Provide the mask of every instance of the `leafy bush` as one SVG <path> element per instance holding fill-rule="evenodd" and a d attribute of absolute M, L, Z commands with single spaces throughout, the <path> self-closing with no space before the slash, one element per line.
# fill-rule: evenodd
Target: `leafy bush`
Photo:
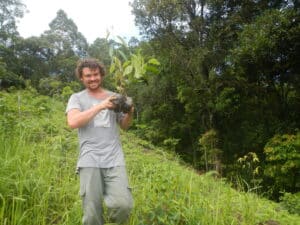
<path fill-rule="evenodd" d="M 6 89 L 12 86 L 17 87 L 25 87 L 25 82 L 23 78 L 12 72 L 7 70 L 5 63 L 4 63 L 0 61 L 0 89 Z"/>
<path fill-rule="evenodd" d="M 264 172 L 265 175 L 270 178 L 273 182 L 270 183 L 270 188 L 272 188 L 274 194 L 281 192 L 290 192 L 294 193 L 299 191 L 300 185 L 299 175 L 300 167 L 300 132 L 295 135 L 289 134 L 280 135 L 276 135 L 265 145 L 264 152 L 266 156 Z"/>
<path fill-rule="evenodd" d="M 281 205 L 291 213 L 294 213 L 300 215 L 300 192 L 298 192 L 294 194 L 288 193 L 284 193 L 284 195 L 280 198 L 281 202 Z"/>
<path fill-rule="evenodd" d="M 38 87 L 38 90 L 41 94 L 49 96 L 57 95 L 61 93 L 62 92 L 63 84 L 62 82 L 55 78 L 47 77 L 49 78 L 44 78 L 40 79 Z"/>

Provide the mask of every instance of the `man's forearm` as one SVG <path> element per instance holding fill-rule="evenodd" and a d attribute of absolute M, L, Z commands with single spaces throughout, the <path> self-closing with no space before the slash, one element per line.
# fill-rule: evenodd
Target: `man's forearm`
<path fill-rule="evenodd" d="M 125 115 L 121 121 L 120 123 L 120 127 L 124 130 L 127 130 L 130 126 L 132 124 L 133 118 L 133 111 L 130 112 L 126 114 Z"/>
<path fill-rule="evenodd" d="M 78 110 L 73 110 L 68 113 L 67 118 L 68 124 L 70 128 L 74 129 L 79 128 L 84 126 L 92 120 L 103 108 L 100 104 L 98 104 L 85 111 L 82 112 Z"/>
<path fill-rule="evenodd" d="M 112 103 L 111 99 L 113 99 L 113 96 L 106 98 L 105 100 L 98 104 L 93 106 L 89 109 L 82 112 L 77 109 L 74 109 L 69 112 L 68 111 L 67 120 L 68 124 L 72 129 L 79 128 L 84 126 L 94 118 L 101 110 L 108 109 L 112 109 L 116 106 Z"/>

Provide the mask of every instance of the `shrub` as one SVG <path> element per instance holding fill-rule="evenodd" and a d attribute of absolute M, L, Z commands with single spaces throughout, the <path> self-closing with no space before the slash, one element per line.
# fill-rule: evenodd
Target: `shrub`
<path fill-rule="evenodd" d="M 291 213 L 297 214 L 300 215 L 300 192 L 298 192 L 294 194 L 290 193 L 284 193 L 284 195 L 280 198 L 281 202 L 280 202 L 282 206 L 286 209 Z"/>
<path fill-rule="evenodd" d="M 271 179 L 271 185 L 273 188 L 273 194 L 278 195 L 279 192 L 285 192 L 287 191 L 293 193 L 299 191 L 300 185 L 299 177 L 300 161 L 300 133 L 295 135 L 289 134 L 280 135 L 276 135 L 265 145 L 264 152 L 266 156 L 266 164 L 264 169 L 264 173 L 266 177 Z"/>

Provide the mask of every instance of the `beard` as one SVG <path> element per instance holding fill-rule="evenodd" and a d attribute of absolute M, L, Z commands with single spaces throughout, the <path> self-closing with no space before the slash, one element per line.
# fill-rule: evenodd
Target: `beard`
<path fill-rule="evenodd" d="M 93 81 L 95 82 L 91 82 L 87 84 L 87 88 L 90 90 L 96 90 L 100 88 L 100 82 L 98 81 Z"/>

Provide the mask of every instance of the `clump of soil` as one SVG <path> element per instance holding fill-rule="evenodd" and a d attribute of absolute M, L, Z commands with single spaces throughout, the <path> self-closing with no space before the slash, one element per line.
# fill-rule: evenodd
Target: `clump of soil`
<path fill-rule="evenodd" d="M 130 112 L 132 105 L 133 105 L 132 98 L 119 94 L 116 94 L 114 99 L 110 100 L 114 103 L 116 107 L 114 109 L 115 112 L 121 112 L 126 113 Z"/>

